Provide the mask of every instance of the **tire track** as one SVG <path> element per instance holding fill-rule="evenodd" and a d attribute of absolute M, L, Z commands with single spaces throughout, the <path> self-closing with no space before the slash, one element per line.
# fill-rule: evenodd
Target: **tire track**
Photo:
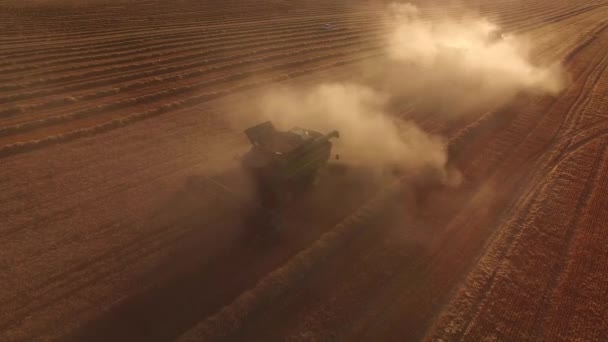
<path fill-rule="evenodd" d="M 598 183 L 602 174 L 598 171 L 602 170 L 602 163 L 608 155 L 608 148 L 604 147 L 600 158 L 595 158 L 595 162 L 591 169 L 593 170 L 584 187 L 583 191 L 576 204 L 574 215 L 570 218 L 570 222 L 567 226 L 565 235 L 558 250 L 556 263 L 551 267 L 551 272 L 547 287 L 542 294 L 541 305 L 537 309 L 533 325 L 534 336 L 538 336 L 544 339 L 546 334 L 545 328 L 546 322 L 544 318 L 548 315 L 551 306 L 556 304 L 549 302 L 549 298 L 555 293 L 558 282 L 567 262 L 566 258 L 572 248 L 572 243 L 574 235 L 579 231 L 576 228 L 582 219 L 581 215 L 589 205 L 594 191 L 593 187 Z"/>
<path fill-rule="evenodd" d="M 458 318 L 460 322 L 468 322 L 468 326 L 461 330 L 461 334 L 469 331 L 473 323 L 479 315 L 487 300 L 487 295 L 491 290 L 492 287 L 496 284 L 495 277 L 498 268 L 494 268 L 494 271 L 488 276 L 488 280 L 479 280 L 480 283 L 485 284 L 482 288 L 481 293 L 487 294 L 485 295 L 477 296 L 478 303 L 464 304 L 464 307 L 479 308 L 473 312 L 477 312 L 474 316 Z M 536 201 L 538 190 L 542 187 L 539 184 L 529 191 L 528 195 L 522 196 L 520 199 L 520 204 L 515 205 L 516 208 L 521 208 L 526 212 L 530 211 L 529 206 Z M 511 230 L 501 246 L 513 246 L 515 241 L 519 240 L 520 232 Z M 497 252 L 497 257 L 492 257 L 492 260 L 499 260 L 505 257 L 512 248 L 507 248 L 494 252 L 487 252 L 483 253 L 488 257 Z M 585 48 L 590 45 L 590 41 L 583 41 L 580 48 L 575 49 L 574 53 L 578 53 Z M 568 112 L 577 107 L 581 101 L 582 93 L 579 94 L 574 102 L 575 103 Z M 537 171 L 536 175 L 532 177 L 531 183 L 535 183 L 534 179 L 541 177 L 546 173 Z M 591 69 L 596 69 L 587 74 L 592 74 L 598 69 L 603 69 L 601 62 Z M 464 335 L 456 335 L 457 339 L 461 340 Z M 513 223 L 512 226 L 521 226 L 521 223 Z M 503 238 L 492 238 L 493 241 Z M 470 288 L 474 285 L 467 285 L 466 288 Z M 477 280 L 471 279 L 470 281 L 476 282 Z M 528 204 L 521 204 L 522 201 Z M 582 86 L 580 91 L 583 91 Z M 491 261 L 495 263 L 498 261 Z M 482 265 L 478 267 L 484 267 Z"/>

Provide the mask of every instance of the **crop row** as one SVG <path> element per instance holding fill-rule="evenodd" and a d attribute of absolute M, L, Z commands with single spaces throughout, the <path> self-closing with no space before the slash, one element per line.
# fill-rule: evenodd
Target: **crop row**
<path fill-rule="evenodd" d="M 21 73 L 16 77 L 3 79 L 4 82 L 53 73 L 58 73 L 115 64 L 121 64 L 148 59 L 153 59 L 165 62 L 161 58 L 172 54 L 194 52 L 193 57 L 198 57 L 218 54 L 238 47 L 247 48 L 291 41 L 296 41 L 302 38 L 306 38 L 310 41 L 318 40 L 322 41 L 326 38 L 346 37 L 374 31 L 379 25 L 369 25 L 364 28 L 337 31 L 319 36 L 317 32 L 312 32 L 305 30 L 293 33 L 283 33 L 245 38 L 239 36 L 229 37 L 224 40 L 212 42 L 204 41 L 191 41 L 177 42 L 179 39 L 161 43 L 151 44 L 144 48 L 125 48 L 124 51 L 107 54 L 86 56 L 49 61 L 44 64 L 24 65 L 20 67 L 23 71 L 29 69 L 34 69 L 65 64 L 70 64 L 66 67 L 42 69 L 35 73 Z M 90 62 L 91 60 L 95 63 L 75 65 L 75 63 Z"/>
<path fill-rule="evenodd" d="M 248 31 L 254 30 L 262 24 L 280 28 L 289 25 L 299 26 L 313 20 L 319 21 L 324 20 L 341 20 L 345 18 L 361 18 L 370 17 L 370 13 L 354 12 L 342 12 L 338 14 L 310 15 L 299 17 L 290 16 L 289 19 L 273 19 L 265 20 L 252 18 L 232 24 L 215 25 L 206 21 L 202 26 L 200 22 L 187 23 L 173 22 L 151 26 L 147 25 L 139 28 L 96 27 L 87 33 L 79 32 L 66 34 L 64 39 L 61 35 L 54 34 L 50 38 L 41 38 L 39 42 L 33 37 L 23 42 L 31 45 L 34 53 L 43 52 L 54 46 L 60 50 L 62 45 L 69 44 L 77 47 L 94 46 L 96 42 L 111 42 L 117 39 L 122 40 L 155 37 L 173 32 L 181 33 L 185 30 L 192 31 L 198 31 L 203 28 L 213 34 L 228 32 L 238 32 L 240 27 Z M 11 53 L 21 54 L 26 46 L 22 46 L 19 41 L 15 41 L 10 45 L 6 45 L 0 49 L 0 53 Z M 78 40 L 79 36 L 83 39 Z"/>
<path fill-rule="evenodd" d="M 353 59 L 338 61 L 327 65 L 323 65 L 308 69 L 295 71 L 283 75 L 270 78 L 263 81 L 253 82 L 222 91 L 197 95 L 186 99 L 162 105 L 156 108 L 118 118 L 93 127 L 84 128 L 36 140 L 11 144 L 0 147 L 0 158 L 9 156 L 17 153 L 29 151 L 62 142 L 66 142 L 79 138 L 104 132 L 124 126 L 144 119 L 180 109 L 191 107 L 210 100 L 222 97 L 235 92 L 249 89 L 299 76 L 314 71 L 321 70 L 360 61 L 364 59 L 377 57 L 377 54 Z M 294 65 L 298 63 L 306 63 L 312 60 L 300 61 L 290 64 Z M 112 104 L 118 107 L 125 104 Z M 94 113 L 81 114 L 84 115 L 89 115 Z M 65 119 L 53 119 L 61 121 Z"/>
<path fill-rule="evenodd" d="M 239 36 L 260 38 L 269 35 L 285 34 L 315 29 L 320 33 L 320 22 L 316 18 L 312 18 L 299 24 L 289 23 L 282 23 L 270 26 L 250 25 L 244 24 L 234 29 L 227 29 L 214 31 L 205 26 L 201 27 L 195 26 L 188 30 L 171 30 L 159 31 L 140 35 L 126 35 L 122 38 L 109 38 L 81 44 L 69 43 L 69 48 L 66 52 L 66 42 L 56 48 L 42 48 L 25 52 L 22 48 L 16 53 L 9 55 L 1 65 L 8 65 L 14 62 L 7 58 L 25 58 L 18 62 L 32 62 L 44 60 L 43 57 L 47 58 L 55 56 L 62 57 L 73 57 L 86 56 L 90 54 L 104 54 L 123 51 L 130 48 L 148 47 L 154 44 L 172 42 L 177 43 L 187 41 L 208 42 L 219 41 L 230 37 L 234 38 Z M 372 20 L 367 17 L 349 16 L 339 17 L 336 23 L 341 26 L 363 24 Z M 29 59 L 32 56 L 38 56 Z"/>
<path fill-rule="evenodd" d="M 141 33 L 144 37 L 138 38 L 132 36 L 138 34 L 138 30 L 128 29 L 130 30 L 120 29 L 115 30 L 122 36 L 128 35 L 124 42 L 142 39 L 154 38 L 160 35 L 166 35 L 178 24 L 173 24 L 166 27 L 159 27 L 151 32 L 147 28 Z M 219 26 L 216 32 L 208 30 L 214 27 L 205 21 L 205 28 L 209 34 L 215 34 L 227 32 L 241 32 L 243 25 L 249 25 L 240 21 L 238 26 L 232 25 L 225 25 Z M 312 19 L 318 22 L 322 19 L 329 19 L 333 18 L 342 19 L 346 16 L 342 13 L 338 15 L 312 16 L 301 17 L 304 23 L 308 22 Z M 78 49 L 82 48 L 86 50 L 98 46 L 102 41 L 96 40 L 91 43 L 83 43 L 83 45 L 73 45 L 74 34 L 69 36 L 70 40 L 70 47 Z M 284 25 L 285 20 L 271 20 L 273 25 L 270 27 L 260 28 L 256 29 L 266 32 L 271 32 L 275 29 L 281 29 Z M 351 18 L 355 17 L 367 18 L 371 18 L 375 17 L 373 13 L 365 12 L 352 12 L 346 17 Z M 36 47 L 37 49 L 28 51 L 27 53 L 45 53 L 49 51 L 57 52 L 61 52 L 64 46 L 53 49 Z M 293 25 L 294 19 L 291 15 L 287 23 L 288 27 L 297 28 L 301 24 Z M 499 5 L 495 5 L 490 9 L 497 12 L 501 7 L 506 7 L 506 4 L 502 3 Z M 200 26 L 194 26 L 191 24 L 183 24 L 188 28 L 200 30 Z M 425 13 L 421 17 L 432 17 L 438 13 L 431 12 Z M 112 45 L 115 41 L 117 37 L 106 37 Z M 104 36 L 114 31 L 110 29 L 102 31 Z M 89 41 L 93 33 L 82 34 Z M 255 30 L 259 24 L 252 21 L 250 25 L 255 25 L 251 30 Z M 464 12 L 463 8 L 454 8 L 458 12 Z M 510 14 L 508 10 L 500 12 L 506 15 Z M 516 6 L 512 11 L 520 10 Z M 64 44 L 67 42 L 57 42 L 57 44 Z M 277 26 L 276 22 L 283 23 Z M 453 10 L 449 13 L 455 13 Z M 16 53 L 23 53 L 22 51 Z"/>
<path fill-rule="evenodd" d="M 498 230 L 498 236 L 492 239 L 491 248 L 485 254 L 475 272 L 470 275 L 463 290 L 467 291 L 466 298 L 461 295 L 457 296 L 452 305 L 443 318 L 443 322 L 452 321 L 453 328 L 449 334 L 453 337 L 457 336 L 461 337 L 474 326 L 475 317 L 483 317 L 483 310 L 490 290 L 502 283 L 496 278 L 502 273 L 497 271 L 496 267 L 503 262 L 506 252 L 516 239 L 520 239 L 521 229 L 516 227 L 522 227 L 523 223 L 520 217 L 515 216 L 517 221 L 509 221 Z M 551 155 L 538 162 L 549 167 L 543 167 L 535 172 L 534 176 L 529 179 L 528 184 L 534 184 L 533 188 L 528 191 L 528 195 L 521 197 L 515 207 L 520 209 L 524 213 L 535 213 L 528 205 L 534 202 L 532 194 L 538 194 L 538 190 L 547 187 L 546 175 L 548 171 L 556 167 L 555 158 L 551 156 L 562 149 L 552 149 Z M 544 116 L 544 120 L 537 125 L 538 129 L 549 132 L 559 130 L 560 122 L 553 111 L 548 111 Z M 574 105 L 586 96 L 579 95 L 569 96 L 572 102 L 570 106 L 557 105 L 551 108 L 558 111 L 564 109 L 568 112 L 582 110 Z M 594 67 L 587 72 L 588 77 L 592 77 L 597 74 L 597 69 L 605 66 L 605 60 L 602 56 L 601 50 L 595 54 L 600 55 Z M 577 83 L 577 89 L 583 93 L 585 82 Z M 446 331 L 440 332 L 438 327 L 437 333 L 446 335 Z M 525 158 L 530 152 L 520 154 Z M 572 50 L 580 53 L 581 49 L 576 48 Z M 507 229 L 506 225 L 512 226 L 514 229 Z M 587 42 L 582 42 L 581 45 L 588 46 Z M 534 134 L 541 140 L 542 135 Z M 469 306 L 472 310 L 462 310 Z M 545 164 L 553 158 L 555 161 Z M 550 137 L 545 141 L 551 141 Z M 586 77 L 583 81 L 587 81 Z"/>
<path fill-rule="evenodd" d="M 43 66 L 59 64 L 68 63 L 73 63 L 83 61 L 88 61 L 96 59 L 95 55 L 82 56 L 82 54 L 79 58 L 69 59 L 65 59 L 53 62 L 49 61 L 39 64 L 27 66 L 26 65 L 22 65 L 12 71 L 21 70 L 25 70 L 33 68 L 37 68 Z M 171 44 L 166 47 L 174 47 L 185 46 L 189 42 L 187 39 L 185 43 L 175 44 L 181 40 L 178 38 L 173 39 Z M 124 54 L 141 53 L 145 53 L 154 49 L 149 48 L 147 49 L 138 50 L 136 49 L 131 52 L 127 52 Z M 121 54 L 115 53 L 117 54 L 100 55 L 99 58 L 105 58 L 118 57 L 123 55 Z M 146 42 L 146 46 L 150 47 L 151 42 Z M 212 38 L 209 41 L 217 40 L 218 39 Z M 49 70 L 45 71 L 42 73 L 52 72 Z M 39 58 L 48 58 L 48 56 L 44 56 Z M 199 44 L 204 41 L 198 41 Z M 92 53 L 88 50 L 88 54 Z M 76 52 L 77 55 L 81 53 Z M 79 67 L 85 67 L 84 65 Z M 5 79 L 6 82 L 9 79 Z M 128 47 L 132 48 L 133 46 Z M 153 46 L 156 48 L 157 46 Z"/>
<path fill-rule="evenodd" d="M 277 59 L 312 52 L 316 52 L 360 45 L 364 43 L 372 43 L 376 40 L 371 39 L 356 41 L 350 41 L 340 44 L 331 44 L 311 47 L 303 49 L 257 57 L 258 52 L 269 52 L 261 50 L 257 50 L 237 56 L 200 61 L 193 63 L 154 69 L 124 76 L 119 76 L 119 82 L 115 78 L 102 80 L 107 84 L 112 85 L 120 83 L 120 86 L 104 90 L 97 90 L 87 94 L 43 102 L 36 105 L 28 105 L 27 110 L 35 109 L 39 107 L 49 108 L 83 99 L 88 100 L 122 92 L 141 88 L 170 81 L 185 80 L 190 78 L 202 76 L 208 73 L 223 70 L 230 70 L 234 67 L 252 65 L 263 62 L 268 62 Z M 20 111 L 20 107 L 14 107 L 0 111 L 0 116 L 14 115 Z M 34 98 L 41 95 L 42 91 L 18 94 L 20 99 Z M 80 88 L 83 84 L 71 84 L 67 90 L 72 91 Z M 159 77 L 161 75 L 186 70 L 190 71 L 164 77 Z M 46 92 L 57 94 L 57 88 Z M 129 84 L 123 84 L 129 80 L 138 80 Z M 252 56 L 256 58 L 243 59 L 248 56 Z M 99 82 L 95 81 L 95 86 L 100 86 Z M 92 85 L 90 81 L 84 85 Z M 151 77 L 144 81 L 145 77 Z M 275 50 L 271 47 L 270 51 Z"/>
<path fill-rule="evenodd" d="M 21 98 L 31 98 L 31 96 L 30 94 L 26 94 L 20 93 L 22 94 L 18 94 L 15 96 L 7 98 L 4 99 L 3 102 L 8 101 L 15 100 Z M 52 80 L 45 79 L 43 80 L 39 81 L 41 82 L 48 83 Z M 81 78 L 89 75 L 80 75 L 77 77 Z M 195 56 L 198 57 L 200 56 Z M 73 77 L 75 77 L 74 75 Z"/>
<path fill-rule="evenodd" d="M 128 101 L 119 102 L 111 104 L 106 105 L 102 105 L 101 108 L 91 108 L 80 111 L 73 113 L 68 114 L 64 116 L 62 115 L 54 118 L 50 117 L 48 121 L 44 120 L 44 119 L 37 122 L 29 123 L 22 126 L 13 126 L 9 128 L 5 128 L 5 133 L 22 131 L 30 129 L 34 127 L 41 127 L 47 124 L 59 122 L 65 122 L 65 120 L 69 120 L 74 118 L 83 117 L 91 115 L 96 112 L 107 109 L 116 108 L 121 108 L 129 103 Z M 150 94 L 149 96 L 145 95 L 142 97 L 138 97 L 141 99 L 156 98 L 156 95 Z M 188 88 L 182 87 L 182 91 L 183 90 Z M 157 94 L 161 94 L 164 92 L 159 92 Z M 239 78 L 237 75 L 233 77 Z M 166 96 L 168 93 L 165 93 Z"/>

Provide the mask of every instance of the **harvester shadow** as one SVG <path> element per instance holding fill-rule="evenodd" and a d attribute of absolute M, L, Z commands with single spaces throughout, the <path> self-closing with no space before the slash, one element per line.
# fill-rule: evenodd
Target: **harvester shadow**
<path fill-rule="evenodd" d="M 142 284 L 142 290 L 119 302 L 106 312 L 81 327 L 66 340 L 71 341 L 171 341 L 209 315 L 214 313 L 244 291 L 254 286 L 260 278 L 285 262 L 293 255 L 307 246 L 369 198 L 380 186 L 367 171 L 350 168 L 342 164 L 333 164 L 326 168 L 317 187 L 297 199 L 283 214 L 284 228 L 272 239 L 254 240 L 262 228 L 250 219 L 259 213 L 253 199 L 246 196 L 235 198 L 220 191 L 214 192 L 218 185 L 226 185 L 230 189 L 244 189 L 246 182 L 237 171 L 231 171 L 212 177 L 194 176 L 186 181 L 184 187 L 156 217 L 149 219 L 172 229 L 178 229 L 185 232 L 180 239 L 174 242 L 166 258 L 143 276 L 135 281 Z M 205 210 L 201 209 L 205 201 L 211 201 L 213 208 Z M 179 220 L 174 217 L 177 209 L 181 213 Z"/>

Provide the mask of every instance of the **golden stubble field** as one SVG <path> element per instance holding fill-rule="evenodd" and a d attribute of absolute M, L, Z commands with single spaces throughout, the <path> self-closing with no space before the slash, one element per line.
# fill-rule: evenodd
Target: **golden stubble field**
<path fill-rule="evenodd" d="M 308 1 L 20 1 L 8 0 L 0 3 L 0 341 L 64 340 L 71 341 L 320 340 L 603 340 L 608 336 L 605 220 L 608 214 L 607 103 L 608 4 L 603 1 L 466 1 L 462 3 L 414 1 L 397 5 L 380 1 L 339 2 Z M 296 120 L 319 126 L 318 112 L 342 133 L 342 159 L 329 167 L 317 188 L 284 212 L 285 226 L 277 242 L 259 245 L 251 236 L 257 228 L 244 218 L 245 209 L 199 179 L 212 176 L 247 194 L 250 184 L 241 178 L 235 159 L 248 148 L 241 130 L 259 120 L 263 110 L 276 122 Z M 472 91 L 455 63 L 423 64 L 396 68 L 391 57 L 404 58 L 402 52 L 386 49 L 387 28 L 394 24 L 393 10 L 408 20 L 399 38 L 424 44 L 444 38 L 440 20 L 473 15 L 498 25 L 507 33 L 525 38 L 530 50 L 523 65 L 507 42 L 493 50 L 469 50 L 464 57 L 484 55 L 468 73 L 485 85 Z M 415 185 L 410 178 L 382 177 L 375 168 L 401 161 L 415 169 L 424 165 L 440 166 L 455 183 L 429 192 L 421 204 L 413 199 Z M 535 67 L 558 65 L 566 77 L 558 88 Z M 459 24 L 442 28 L 469 39 L 472 28 Z M 436 49 L 436 45 L 404 55 L 418 57 Z M 401 121 L 395 126 L 379 119 L 388 116 Z M 441 29 L 428 32 L 429 21 Z"/>

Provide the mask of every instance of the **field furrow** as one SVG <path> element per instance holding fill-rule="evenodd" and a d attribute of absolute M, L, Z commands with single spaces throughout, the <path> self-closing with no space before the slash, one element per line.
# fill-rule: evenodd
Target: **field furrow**
<path fill-rule="evenodd" d="M 459 293 L 435 332 L 436 336 L 450 336 L 460 339 L 479 338 L 487 335 L 487 331 L 493 331 L 497 338 L 533 339 L 546 337 L 543 326 L 546 313 L 538 310 L 552 310 L 557 300 L 548 298 L 558 281 L 565 257 L 580 216 L 586 208 L 603 162 L 604 130 L 598 127 L 589 139 L 581 138 L 574 149 L 567 147 L 573 142 L 567 137 L 580 119 L 589 116 L 584 113 L 597 108 L 589 103 L 605 81 L 607 38 L 605 30 L 599 32 L 593 44 L 602 43 L 596 57 L 595 67 L 582 74 L 585 82 L 575 81 L 574 94 L 561 96 L 572 104 L 566 105 L 557 102 L 548 113 L 566 110 L 555 129 L 554 137 L 548 141 L 549 158 L 540 158 L 549 164 L 537 166 L 539 170 L 530 182 L 535 190 L 522 197 L 520 202 L 514 207 L 511 220 L 496 228 L 499 233 Z M 519 322 L 517 330 L 509 330 L 504 322 Z M 502 310 L 507 300 L 511 303 L 509 313 Z M 540 127 L 546 127 L 550 119 L 546 118 Z M 539 153 L 532 155 L 538 159 Z"/>

